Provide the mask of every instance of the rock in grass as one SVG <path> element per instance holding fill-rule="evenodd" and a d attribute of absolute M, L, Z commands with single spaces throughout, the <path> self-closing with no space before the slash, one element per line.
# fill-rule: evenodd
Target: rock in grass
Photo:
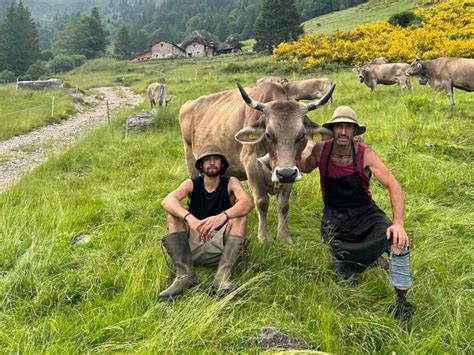
<path fill-rule="evenodd" d="M 150 129 L 153 127 L 153 123 L 154 119 L 150 113 L 145 113 L 141 114 L 135 114 L 128 117 L 125 123 L 125 130 L 128 131 L 134 130 L 135 131 L 145 131 Z"/>
<path fill-rule="evenodd" d="M 258 337 L 258 342 L 261 349 L 267 349 L 271 348 L 286 349 L 300 350 L 305 349 L 312 349 L 304 340 L 300 339 L 292 339 L 287 335 L 279 331 L 271 326 L 265 326 L 260 329 L 260 333 Z"/>
<path fill-rule="evenodd" d="M 83 234 L 75 236 L 72 243 L 75 245 L 80 244 L 85 244 L 90 242 L 92 238 L 92 236 L 88 234 Z"/>

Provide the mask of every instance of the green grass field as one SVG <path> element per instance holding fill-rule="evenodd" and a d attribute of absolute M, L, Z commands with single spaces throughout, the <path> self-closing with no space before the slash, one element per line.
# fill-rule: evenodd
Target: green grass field
<path fill-rule="evenodd" d="M 370 1 L 357 6 L 311 19 L 303 23 L 305 31 L 305 33 L 322 33 L 329 34 L 338 31 L 349 31 L 361 24 L 369 23 L 377 21 L 387 21 L 392 15 L 411 10 L 420 5 L 420 0 L 400 0 L 398 1 Z"/>
<path fill-rule="evenodd" d="M 0 85 L 0 140 L 4 140 L 16 135 L 26 133 L 35 128 L 51 123 L 58 122 L 65 118 L 69 117 L 74 111 L 73 98 L 64 90 L 60 89 L 39 91 L 23 90 L 17 91 L 14 85 Z"/>
<path fill-rule="evenodd" d="M 360 121 L 368 127 L 365 140 L 383 159 L 403 186 L 406 200 L 406 228 L 411 238 L 414 287 L 408 296 L 417 308 L 408 334 L 388 313 L 394 298 L 384 270 L 372 269 L 353 280 L 340 280 L 331 269 L 326 245 L 320 241 L 319 224 L 322 208 L 318 172 L 309 174 L 292 189 L 289 224 L 296 245 L 290 247 L 278 241 L 262 244 L 256 240 L 256 213 L 251 212 L 249 227 L 250 253 L 234 275 L 240 287 L 236 300 L 216 300 L 205 295 L 215 270 L 197 268 L 202 284 L 175 303 L 157 303 L 155 295 L 172 281 L 174 274 L 160 248 L 160 238 L 166 234 L 166 220 L 160 204 L 165 195 L 187 177 L 177 119 L 179 107 L 187 100 L 222 90 L 235 89 L 236 79 L 249 87 L 259 76 L 280 74 L 296 80 L 307 77 L 266 57 L 251 56 L 229 57 L 195 60 L 169 61 L 135 64 L 103 60 L 93 61 L 64 77 L 71 85 L 86 89 L 95 85 L 106 86 L 119 81 L 132 85 L 137 92 L 144 92 L 147 83 L 164 73 L 170 94 L 175 96 L 166 110 L 158 113 L 158 128 L 150 132 L 129 134 L 122 139 L 122 125 L 128 115 L 148 109 L 148 104 L 115 112 L 111 125 L 97 129 L 59 157 L 51 159 L 0 197 L 0 353 L 260 353 L 256 339 L 261 327 L 271 325 L 293 336 L 302 338 L 316 350 L 342 354 L 390 353 L 443 354 L 468 354 L 474 351 L 473 253 L 474 187 L 472 94 L 455 90 L 456 107 L 451 113 L 445 96 L 415 83 L 413 94 L 403 93 L 396 86 L 381 86 L 373 94 L 349 69 L 312 75 L 329 77 L 337 83 L 333 104 L 311 112 L 311 118 L 319 123 L 327 121 L 338 104 L 352 105 L 358 113 Z M 373 181 L 373 195 L 379 206 L 390 212 L 388 194 Z M 83 245 L 73 245 L 74 238 L 83 234 L 91 235 L 91 242 Z M 276 231 L 276 212 L 273 198 L 270 219 L 272 230 Z"/>

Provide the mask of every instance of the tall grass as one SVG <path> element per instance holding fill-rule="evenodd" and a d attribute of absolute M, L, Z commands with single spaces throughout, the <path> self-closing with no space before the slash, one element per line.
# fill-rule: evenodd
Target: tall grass
<path fill-rule="evenodd" d="M 421 5 L 424 1 L 412 0 L 386 1 L 382 0 L 380 1 L 372 1 L 353 7 L 311 19 L 303 23 L 304 28 L 306 33 L 322 33 L 329 34 L 338 31 L 349 31 L 362 24 L 378 21 L 387 21 L 392 15 L 411 10 Z"/>
<path fill-rule="evenodd" d="M 187 100 L 216 91 L 235 88 L 235 80 L 249 86 L 260 76 L 280 73 L 270 58 L 245 56 L 139 64 L 117 63 L 121 71 L 131 69 L 136 78 L 133 84 L 136 91 L 143 92 L 153 73 L 164 70 L 169 90 L 175 97 L 166 111 L 158 111 L 158 119 L 167 122 L 151 132 L 121 135 L 123 122 L 128 115 L 146 108 L 138 107 L 115 113 L 112 125 L 97 129 L 59 157 L 55 156 L 0 197 L 0 349 L 7 353 L 86 353 L 90 352 L 187 353 L 258 353 L 257 334 L 262 326 L 271 325 L 293 336 L 302 338 L 317 350 L 334 353 L 473 353 L 473 292 L 473 141 L 472 94 L 455 91 L 456 106 L 451 114 L 445 95 L 437 95 L 428 88 L 415 85 L 413 94 L 401 93 L 398 87 L 381 86 L 372 94 L 349 69 L 339 72 L 314 74 L 331 77 L 337 84 L 333 103 L 311 113 L 311 118 L 318 122 L 327 121 L 337 105 L 346 104 L 353 106 L 367 129 L 365 140 L 384 160 L 404 187 L 406 203 L 406 227 L 412 241 L 412 260 L 415 285 L 409 296 L 416 308 L 410 332 L 406 332 L 389 314 L 395 298 L 383 270 L 372 269 L 352 280 L 340 280 L 331 269 L 326 245 L 320 241 L 319 223 L 322 207 L 318 172 L 308 174 L 293 187 L 289 223 L 296 244 L 290 247 L 278 241 L 262 244 L 256 241 L 256 213 L 251 212 L 248 233 L 250 241 L 249 253 L 234 276 L 240 287 L 236 300 L 216 300 L 205 295 L 215 270 L 197 268 L 202 284 L 175 303 L 158 303 L 154 296 L 173 280 L 173 271 L 161 249 L 159 240 L 166 232 L 166 220 L 159 204 L 165 195 L 187 177 L 180 134 L 176 123 L 179 107 Z M 89 69 L 70 74 L 70 83 L 96 76 L 106 81 L 122 73 L 96 71 L 91 63 Z M 386 191 L 374 182 L 372 190 L 377 204 L 390 212 Z M 89 234 L 92 241 L 85 245 L 73 244 L 75 236 Z M 276 205 L 271 201 L 270 227 L 276 232 Z M 281 73 L 299 79 L 304 75 L 281 67 Z"/>
<path fill-rule="evenodd" d="M 58 122 L 65 118 L 69 117 L 74 111 L 73 98 L 64 90 L 43 90 L 39 91 L 23 90 L 16 90 L 14 85 L 0 85 L 0 140 L 4 140 L 13 136 L 28 132 L 35 128 L 51 123 Z M 53 96 L 54 98 L 54 107 L 53 104 Z"/>

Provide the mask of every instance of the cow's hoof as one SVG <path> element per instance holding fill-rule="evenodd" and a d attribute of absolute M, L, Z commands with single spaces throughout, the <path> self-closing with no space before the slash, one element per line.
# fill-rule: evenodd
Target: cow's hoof
<path fill-rule="evenodd" d="M 289 237 L 280 237 L 280 239 L 284 242 L 289 245 L 293 245 L 294 243 L 291 237 L 287 236 Z"/>
<path fill-rule="evenodd" d="M 270 234 L 258 234 L 258 236 L 257 237 L 259 242 L 263 242 L 272 241 L 274 240 L 273 236 Z"/>

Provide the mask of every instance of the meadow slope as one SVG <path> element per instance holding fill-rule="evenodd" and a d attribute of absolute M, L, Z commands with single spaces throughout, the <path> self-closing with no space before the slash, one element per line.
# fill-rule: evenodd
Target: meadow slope
<path fill-rule="evenodd" d="M 122 125 L 128 115 L 149 108 L 145 102 L 142 107 L 115 112 L 111 126 L 100 128 L 81 140 L 60 157 L 53 158 L 0 197 L 0 352 L 11 353 L 165 352 L 174 353 L 258 353 L 257 335 L 261 326 L 270 325 L 302 339 L 319 351 L 345 354 L 380 353 L 472 353 L 474 328 L 473 267 L 474 174 L 472 133 L 474 129 L 473 94 L 455 91 L 456 107 L 450 113 L 445 95 L 414 83 L 414 93 L 402 93 L 396 86 L 382 86 L 374 93 L 360 83 L 348 67 L 337 72 L 312 73 L 316 77 L 328 76 L 337 83 L 333 104 L 311 112 L 310 117 L 317 122 L 327 121 L 338 104 L 352 105 L 358 113 L 360 121 L 368 127 L 365 140 L 385 161 L 404 188 L 406 203 L 406 228 L 412 240 L 412 260 L 415 285 L 409 296 L 417 308 L 408 333 L 392 318 L 389 311 L 394 299 L 384 270 L 372 269 L 353 280 L 340 280 L 331 269 L 326 246 L 320 239 L 319 224 L 322 208 L 318 173 L 307 174 L 293 189 L 288 222 L 296 245 L 290 247 L 278 241 L 262 244 L 256 241 L 256 214 L 251 212 L 248 236 L 250 240 L 249 254 L 234 276 L 240 286 L 236 300 L 209 298 L 205 292 L 213 276 L 213 269 L 197 268 L 202 284 L 176 303 L 158 303 L 155 299 L 158 290 L 168 285 L 174 277 L 160 246 L 160 238 L 166 234 L 166 221 L 160 203 L 164 196 L 187 176 L 177 118 L 179 108 L 186 100 L 210 93 L 234 88 L 237 80 L 250 87 L 262 75 L 285 75 L 290 79 L 309 78 L 264 56 L 228 56 L 218 58 L 133 64 L 117 61 L 100 60 L 92 61 L 63 77 L 71 86 L 86 89 L 123 83 L 143 94 L 147 84 L 164 73 L 170 94 L 174 97 L 166 111 L 159 111 L 155 130 L 121 137 Z M 372 182 L 374 199 L 383 208 L 390 212 L 388 196 L 378 183 Z M 74 238 L 84 234 L 92 236 L 88 244 L 73 244 Z M 276 231 L 275 201 L 271 200 L 271 230 Z"/>

